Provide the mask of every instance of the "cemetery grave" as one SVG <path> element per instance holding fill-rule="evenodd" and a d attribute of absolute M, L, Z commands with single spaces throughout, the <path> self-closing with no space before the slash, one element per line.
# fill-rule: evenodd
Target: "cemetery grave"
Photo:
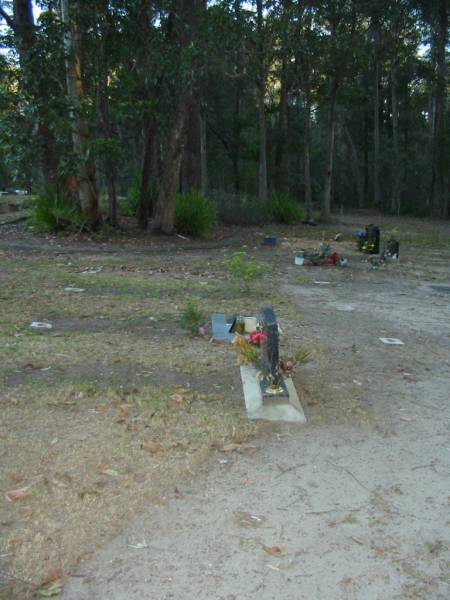
<path fill-rule="evenodd" d="M 93 553 L 148 507 L 183 501 L 184 486 L 208 468 L 207 456 L 216 462 L 253 453 L 255 444 L 282 429 L 266 417 L 248 420 L 236 349 L 231 343 L 212 343 L 209 326 L 205 338 L 185 333 L 179 322 L 188 303 L 193 302 L 207 323 L 212 315 L 222 315 L 222 333 L 227 336 L 227 318 L 237 314 L 260 319 L 262 304 L 272 308 L 283 333 L 279 336 L 279 358 L 294 356 L 301 350 L 309 359 L 287 374 L 299 396 L 307 421 L 298 430 L 299 442 L 307 432 L 348 425 L 393 436 L 388 399 L 403 398 L 393 413 L 410 419 L 402 386 L 408 385 L 408 396 L 420 403 L 418 383 L 432 370 L 437 390 L 445 367 L 442 351 L 446 340 L 441 318 L 449 295 L 420 286 L 448 286 L 448 248 L 444 235 L 411 226 L 399 236 L 402 249 L 401 278 L 398 270 L 368 271 L 366 257 L 356 251 L 354 242 L 355 220 L 338 229 L 344 233 L 339 247 L 350 259 L 351 269 L 337 269 L 318 266 L 299 269 L 291 258 L 298 244 L 314 248 L 322 242 L 321 229 L 277 228 L 277 246 L 263 247 L 264 231 L 242 232 L 236 248 L 256 239 L 245 251 L 255 264 L 269 266 L 242 290 L 235 286 L 226 265 L 236 247 L 192 249 L 183 241 L 170 252 L 138 245 L 122 249 L 94 244 L 52 241 L 37 254 L 29 236 L 0 239 L 1 271 L 1 429 L 3 455 L 0 470 L 2 538 L 0 552 L 9 584 L 33 593 L 51 567 L 67 576 L 85 570 Z M 264 399 L 264 406 L 278 409 L 287 405 L 286 398 Z M 401 339 L 402 345 L 383 345 L 380 337 Z M 336 232 L 325 228 L 325 241 L 332 245 Z M 30 328 L 31 322 L 52 324 L 51 328 Z M 420 265 L 407 257 L 412 252 L 421 254 Z"/>

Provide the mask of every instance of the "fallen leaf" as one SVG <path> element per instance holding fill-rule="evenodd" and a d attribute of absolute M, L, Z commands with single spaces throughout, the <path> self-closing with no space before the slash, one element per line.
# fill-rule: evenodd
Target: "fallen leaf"
<path fill-rule="evenodd" d="M 267 554 L 272 555 L 274 555 L 281 554 L 281 550 L 279 547 L 275 546 L 270 547 L 264 546 L 263 545 L 263 549 Z"/>
<path fill-rule="evenodd" d="M 61 574 L 58 570 L 54 569 L 50 569 L 44 576 L 42 582 L 41 581 L 41 586 L 45 586 L 51 583 L 61 579 Z"/>
<path fill-rule="evenodd" d="M 122 407 L 119 407 L 119 408 L 117 411 L 116 415 L 118 419 L 122 419 L 122 420 L 128 417 L 129 412 Z"/>
<path fill-rule="evenodd" d="M 96 413 L 101 414 L 105 414 L 106 412 L 106 407 L 103 405 L 96 405 L 95 410 Z"/>
<path fill-rule="evenodd" d="M 83 501 L 85 497 L 91 495 L 95 496 L 100 494 L 101 493 L 96 490 L 82 490 L 84 491 L 80 491 L 78 495 Z"/>
<path fill-rule="evenodd" d="M 118 471 L 112 468 L 108 468 L 103 470 L 103 473 L 110 476 L 116 477 L 120 475 Z"/>
<path fill-rule="evenodd" d="M 14 490 L 7 491 L 5 495 L 7 500 L 11 502 L 16 501 L 20 499 L 22 499 L 30 495 L 30 491 L 31 485 L 30 485 Z"/>
<path fill-rule="evenodd" d="M 141 443 L 141 449 L 147 450 L 148 451 L 153 454 L 158 453 L 161 449 L 161 445 L 153 441 L 145 441 Z"/>
<path fill-rule="evenodd" d="M 13 473 L 9 476 L 12 481 L 17 484 L 22 482 L 24 479 L 25 478 L 21 475 L 17 473 Z"/>

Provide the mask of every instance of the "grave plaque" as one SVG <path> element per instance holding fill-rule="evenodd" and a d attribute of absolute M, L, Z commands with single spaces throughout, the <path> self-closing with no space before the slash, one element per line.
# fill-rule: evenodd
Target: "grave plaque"
<path fill-rule="evenodd" d="M 279 348 L 278 325 L 275 314 L 272 308 L 262 305 L 261 310 L 260 323 L 261 329 L 265 334 L 265 339 L 262 343 L 262 359 L 261 368 L 262 372 L 261 387 L 263 398 L 272 398 L 278 396 L 289 396 L 287 389 L 280 371 L 279 362 Z"/>

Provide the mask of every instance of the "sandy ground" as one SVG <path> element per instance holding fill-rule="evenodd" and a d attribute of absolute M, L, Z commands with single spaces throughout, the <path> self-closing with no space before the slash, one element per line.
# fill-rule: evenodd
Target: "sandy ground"
<path fill-rule="evenodd" d="M 386 270 L 371 271 L 357 258 L 349 270 L 295 270 L 294 265 L 281 266 L 275 281 L 289 308 L 281 324 L 290 337 L 314 350 L 312 360 L 295 374 L 295 382 L 307 407 L 307 426 L 278 425 L 243 453 L 214 453 L 193 479 L 181 487 L 177 496 L 161 506 L 149 507 L 119 536 L 81 566 L 65 584 L 64 600 L 186 599 L 261 600 L 341 600 L 450 599 L 450 353 L 449 282 L 448 256 L 429 250 L 425 264 L 418 252 Z M 399 337 L 405 345 L 387 347 L 378 337 Z"/>

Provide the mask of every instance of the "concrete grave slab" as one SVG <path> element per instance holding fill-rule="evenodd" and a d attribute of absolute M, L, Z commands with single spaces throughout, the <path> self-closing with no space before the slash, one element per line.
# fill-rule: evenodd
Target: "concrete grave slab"
<path fill-rule="evenodd" d="M 288 391 L 289 397 L 275 397 L 272 399 L 263 399 L 259 379 L 258 372 L 254 367 L 242 365 L 240 368 L 247 414 L 249 419 L 260 419 L 274 421 L 281 421 L 302 423 L 306 423 L 306 418 L 293 383 L 291 378 L 285 379 L 285 384 Z"/>

